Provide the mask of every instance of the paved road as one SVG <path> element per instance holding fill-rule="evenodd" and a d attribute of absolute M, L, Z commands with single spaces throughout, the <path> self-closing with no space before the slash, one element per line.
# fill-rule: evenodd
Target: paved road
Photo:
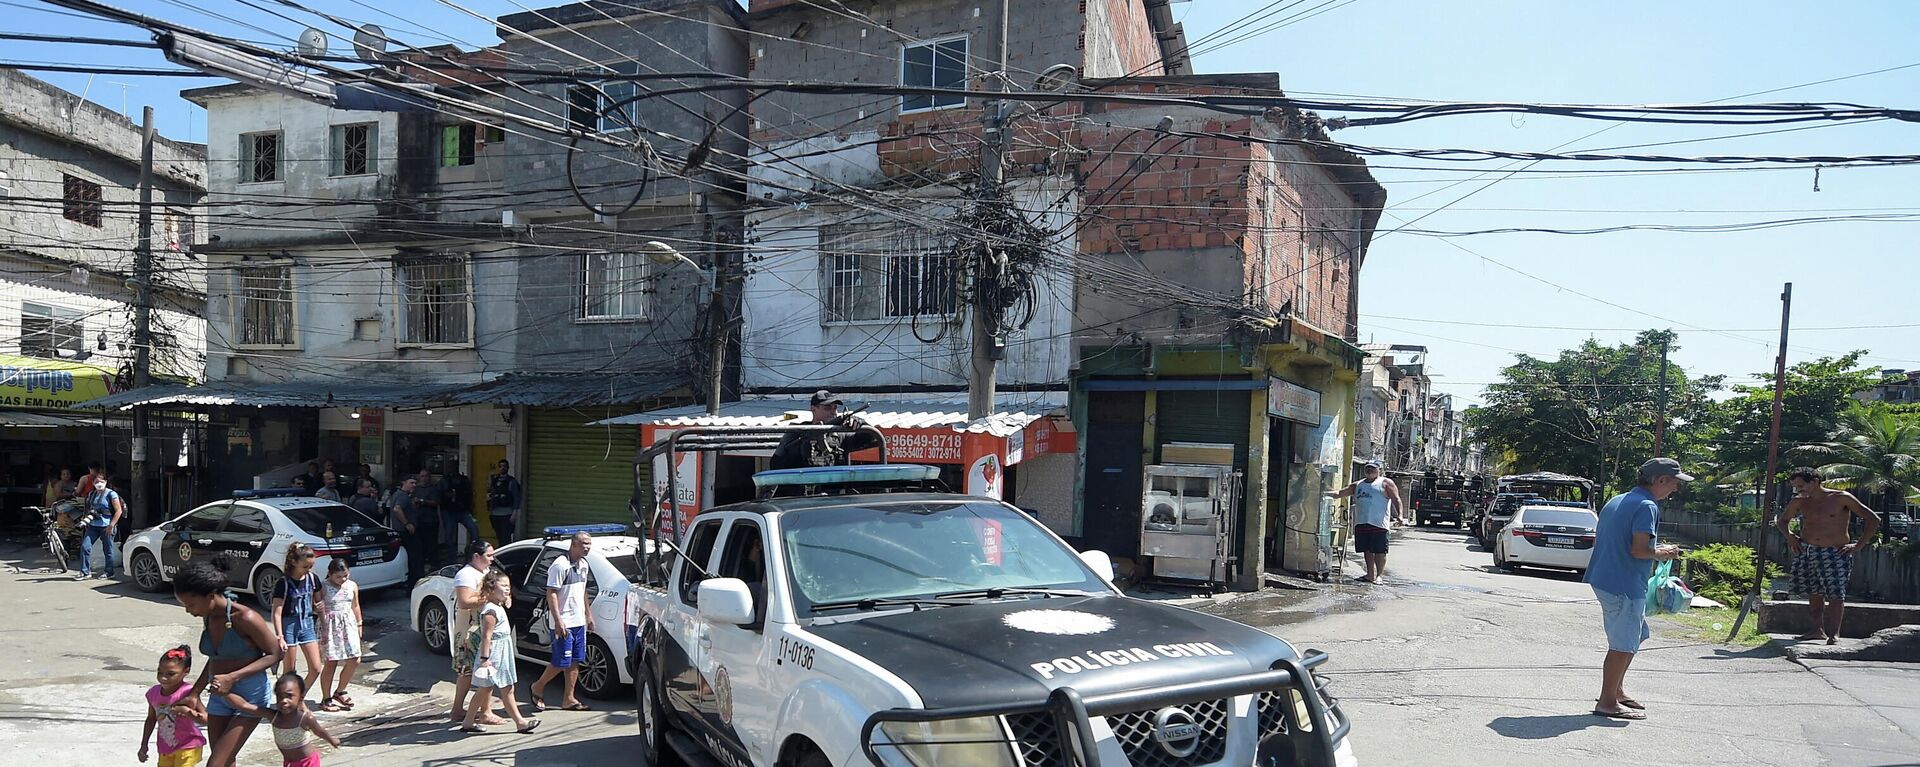
<path fill-rule="evenodd" d="M 8 607 L 0 627 L 0 736 L 7 762 L 48 767 L 99 767 L 134 764 L 145 714 L 141 695 L 153 682 L 153 668 L 164 649 L 197 641 L 199 626 L 168 594 L 145 594 L 122 580 L 74 582 L 70 576 L 49 571 L 40 551 L 0 542 L 0 604 Z M 428 654 L 406 623 L 406 596 L 395 588 L 366 593 L 362 604 L 369 620 L 369 653 L 352 690 L 358 705 L 353 713 L 319 715 L 346 742 L 344 749 L 324 755 L 327 765 L 517 765 L 538 767 L 594 764 L 598 767 L 631 764 L 631 737 L 636 732 L 631 706 L 624 701 L 595 702 L 600 711 L 542 714 L 543 728 L 529 737 L 508 733 L 466 737 L 454 729 L 443 714 L 453 695 L 446 658 Z M 241 764 L 250 767 L 280 764 L 269 734 L 260 730 L 243 753 Z M 519 674 L 529 681 L 540 669 L 523 664 Z"/>
<path fill-rule="evenodd" d="M 1649 722 L 1623 723 L 1590 716 L 1602 656 L 1597 612 L 1587 587 L 1568 576 L 1492 573 L 1488 556 L 1468 547 L 1458 533 L 1420 530 L 1397 537 L 1386 586 L 1338 585 L 1318 593 L 1276 592 L 1238 597 L 1210 608 L 1334 654 L 1335 690 L 1356 720 L 1356 749 L 1364 764 L 1479 765 L 1489 764 L 1568 765 L 1893 765 L 1920 762 L 1920 743 L 1853 695 L 1858 694 L 1887 711 L 1911 713 L 1919 695 L 1879 676 L 1851 686 L 1832 683 L 1768 651 L 1739 651 L 1656 636 L 1637 663 L 1628 688 L 1652 708 Z M 196 638 L 198 627 L 167 595 L 146 595 L 121 582 L 78 582 L 34 568 L 42 564 L 35 551 L 0 543 L 0 603 L 10 608 L 0 630 L 0 742 L 35 765 L 91 767 L 132 763 L 144 714 L 139 700 L 161 650 Z M 507 733 L 462 737 L 442 717 L 451 692 L 444 658 L 427 655 L 405 623 L 404 594 L 391 590 L 368 595 L 370 662 L 356 682 L 357 712 L 323 716 L 348 743 L 324 758 L 329 766 L 631 765 L 634 719 L 624 700 L 601 704 L 598 712 L 545 714 L 543 730 L 529 737 Z M 245 766 L 278 764 L 268 738 L 261 734 L 242 758 Z"/>
<path fill-rule="evenodd" d="M 1649 721 L 1628 723 L 1591 716 L 1604 648 L 1597 607 L 1587 586 L 1571 575 L 1494 572 L 1490 558 L 1458 532 L 1422 529 L 1396 534 L 1385 586 L 1341 585 L 1306 600 L 1279 592 L 1241 597 L 1211 610 L 1268 628 L 1302 647 L 1318 647 L 1333 653 L 1334 690 L 1356 721 L 1356 751 L 1363 764 L 1480 765 L 1490 764 L 1565 765 L 1910 765 L 1920 761 L 1920 742 L 1854 696 L 1770 650 L 1739 651 L 1660 636 L 1658 628 L 1628 676 L 1628 691 L 1649 706 Z M 1904 693 L 1908 711 L 1920 697 L 1920 688 Z"/>

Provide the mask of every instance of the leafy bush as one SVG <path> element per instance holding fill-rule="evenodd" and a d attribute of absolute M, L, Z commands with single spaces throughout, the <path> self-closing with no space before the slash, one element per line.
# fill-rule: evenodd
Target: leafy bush
<path fill-rule="evenodd" d="M 1698 594 L 1725 605 L 1737 605 L 1750 588 L 1754 577 L 1754 552 L 1751 547 L 1728 544 L 1713 544 L 1689 551 L 1685 556 L 1688 585 Z M 1766 564 L 1768 581 L 1783 574 L 1778 566 L 1770 562 Z"/>

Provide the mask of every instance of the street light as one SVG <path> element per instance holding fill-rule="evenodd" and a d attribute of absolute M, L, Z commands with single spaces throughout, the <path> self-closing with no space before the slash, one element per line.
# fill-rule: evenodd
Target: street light
<path fill-rule="evenodd" d="M 722 394 L 727 336 L 723 319 L 720 315 L 722 286 L 716 269 L 706 309 L 709 315 L 708 329 L 709 341 L 709 368 L 707 372 L 707 411 L 709 415 L 719 415 Z M 655 265 L 669 267 L 679 264 L 684 264 L 698 271 L 702 271 L 698 264 L 670 245 L 659 241 L 648 241 L 639 246 L 639 252 Z"/>

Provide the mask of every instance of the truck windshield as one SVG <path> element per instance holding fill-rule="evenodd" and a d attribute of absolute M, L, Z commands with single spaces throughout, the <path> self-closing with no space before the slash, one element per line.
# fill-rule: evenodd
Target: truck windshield
<path fill-rule="evenodd" d="M 812 604 L 928 596 L 977 590 L 1051 588 L 1104 592 L 1109 589 L 1073 552 L 1047 535 L 1031 519 L 1007 507 L 987 501 L 955 501 L 810 510 L 782 515 L 783 545 L 797 609 L 810 613 Z"/>

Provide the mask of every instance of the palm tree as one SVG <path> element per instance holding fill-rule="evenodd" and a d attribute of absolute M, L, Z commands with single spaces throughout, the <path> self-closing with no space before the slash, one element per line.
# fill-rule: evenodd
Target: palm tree
<path fill-rule="evenodd" d="M 1814 462 L 1816 470 L 1836 487 L 1863 492 L 1874 500 L 1920 498 L 1920 423 L 1894 415 L 1883 407 L 1857 407 L 1850 411 L 1828 443 L 1805 446 L 1794 453 Z"/>

